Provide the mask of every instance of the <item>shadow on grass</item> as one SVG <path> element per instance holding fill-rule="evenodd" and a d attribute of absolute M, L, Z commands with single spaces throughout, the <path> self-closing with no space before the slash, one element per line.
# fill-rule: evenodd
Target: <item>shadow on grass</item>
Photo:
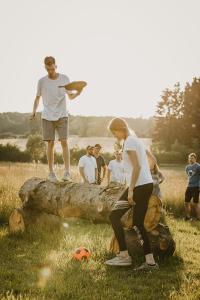
<path fill-rule="evenodd" d="M 154 299 L 158 299 L 167 300 L 174 291 L 180 291 L 182 280 L 182 273 L 184 269 L 184 265 L 182 259 L 176 256 L 160 263 L 160 270 L 152 273 L 136 274 L 129 268 L 123 268 L 107 267 L 104 263 L 110 254 L 104 249 L 96 249 L 97 245 L 94 246 L 92 258 L 87 262 L 78 262 L 70 260 L 69 257 L 64 258 L 61 264 L 48 265 L 47 257 L 52 250 L 59 251 L 63 246 L 61 239 L 63 242 L 63 233 L 52 232 L 48 233 L 39 232 L 35 230 L 16 235 L 9 235 L 6 228 L 1 228 L 0 253 L 0 258 L 2 263 L 0 271 L 0 294 L 12 290 L 14 295 L 27 295 L 32 299 L 56 299 L 60 300 L 71 299 L 88 299 L 92 300 L 105 299 L 139 299 L 143 300 Z M 38 274 L 42 269 L 46 275 L 50 269 L 52 273 L 50 280 L 46 284 L 38 281 Z M 87 224 L 83 232 L 73 231 L 69 234 L 77 234 L 77 239 L 93 225 Z M 98 231 L 103 227 L 97 226 L 91 238 L 93 244 Z M 142 259 L 135 256 L 134 265 L 140 264 Z M 103 246 L 104 240 L 101 241 Z"/>

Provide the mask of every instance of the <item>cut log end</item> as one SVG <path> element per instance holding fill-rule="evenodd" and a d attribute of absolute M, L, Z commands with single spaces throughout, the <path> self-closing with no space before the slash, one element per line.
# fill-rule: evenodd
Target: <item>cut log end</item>
<path fill-rule="evenodd" d="M 23 217 L 22 213 L 19 209 L 15 209 L 11 214 L 9 220 L 9 228 L 11 233 L 24 232 L 25 228 L 24 218 Z"/>
<path fill-rule="evenodd" d="M 162 258 L 172 256 L 175 250 L 175 243 L 171 234 L 167 226 L 166 226 L 162 224 L 158 224 L 156 228 L 153 231 L 148 233 L 149 238 L 153 254 L 157 257 Z M 143 250 L 136 233 L 133 229 L 125 230 L 125 237 L 128 250 L 131 256 L 134 256 L 134 254 L 142 254 Z M 115 236 L 113 236 L 110 243 L 110 248 L 108 249 L 112 252 L 117 253 L 119 252 L 119 246 Z"/>

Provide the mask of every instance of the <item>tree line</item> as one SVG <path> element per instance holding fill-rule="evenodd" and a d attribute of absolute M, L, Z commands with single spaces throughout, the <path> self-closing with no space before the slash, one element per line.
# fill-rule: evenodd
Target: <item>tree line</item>
<path fill-rule="evenodd" d="M 41 134 L 41 113 L 37 113 L 36 120 L 30 121 L 30 113 L 6 112 L 8 113 L 0 113 L 0 138 L 22 137 L 25 138 L 32 134 Z M 93 136 L 98 137 L 108 137 L 109 135 L 107 128 L 109 122 L 112 118 L 112 116 L 105 117 L 87 116 L 76 116 L 70 115 L 70 125 L 69 129 L 70 131 L 70 135 L 77 135 L 80 137 L 89 137 Z M 138 136 L 146 138 L 152 136 L 152 131 L 154 122 L 153 118 L 146 119 L 142 118 L 126 118 L 126 119 L 130 125 L 135 131 Z"/>
<path fill-rule="evenodd" d="M 176 83 L 172 89 L 165 89 L 162 94 L 161 98 L 158 102 L 155 118 L 155 125 L 153 131 L 153 139 L 154 143 L 153 148 L 162 161 L 173 162 L 184 162 L 189 152 L 196 152 L 200 157 L 200 137 L 199 139 L 200 131 L 200 78 L 194 78 L 190 84 L 188 81 L 182 89 L 180 83 Z"/>

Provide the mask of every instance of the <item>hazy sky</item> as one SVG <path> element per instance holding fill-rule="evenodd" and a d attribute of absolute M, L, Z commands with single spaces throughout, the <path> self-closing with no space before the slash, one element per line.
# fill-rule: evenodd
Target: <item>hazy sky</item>
<path fill-rule="evenodd" d="M 200 50 L 199 30 L 200 26 L 200 0 L 194 0 L 55 0 L 0 0 L 0 37 L 1 41 L 0 52 L 1 61 L 0 84 L 0 112 L 9 111 L 31 112 L 38 79 L 46 74 L 43 65 L 43 57 L 50 54 L 57 58 L 58 71 L 67 74 L 71 80 L 87 80 L 88 86 L 80 97 L 67 105 L 71 114 L 94 115 L 149 116 L 154 114 L 156 103 L 163 89 L 171 87 L 178 81 L 183 84 L 199 74 Z"/>

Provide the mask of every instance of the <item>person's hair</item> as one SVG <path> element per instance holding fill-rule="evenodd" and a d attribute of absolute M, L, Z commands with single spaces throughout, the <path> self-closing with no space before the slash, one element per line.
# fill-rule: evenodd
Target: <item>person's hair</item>
<path fill-rule="evenodd" d="M 56 63 L 55 58 L 51 56 L 48 56 L 44 58 L 44 64 L 47 65 L 55 64 Z"/>
<path fill-rule="evenodd" d="M 128 125 L 128 124 L 124 119 L 120 118 L 113 118 L 110 122 L 108 126 L 108 130 L 112 131 L 110 132 L 117 131 L 124 131 L 124 132 L 135 136 L 135 132 L 131 129 L 130 128 Z"/>
<path fill-rule="evenodd" d="M 194 153 L 190 153 L 188 157 L 195 157 L 193 158 L 197 159 L 197 155 Z"/>
<path fill-rule="evenodd" d="M 90 148 L 95 148 L 93 146 L 89 145 L 86 147 L 86 151 L 87 150 Z"/>
<path fill-rule="evenodd" d="M 101 149 L 102 148 L 100 144 L 95 144 L 94 148 L 95 147 L 96 148 L 100 148 Z"/>

